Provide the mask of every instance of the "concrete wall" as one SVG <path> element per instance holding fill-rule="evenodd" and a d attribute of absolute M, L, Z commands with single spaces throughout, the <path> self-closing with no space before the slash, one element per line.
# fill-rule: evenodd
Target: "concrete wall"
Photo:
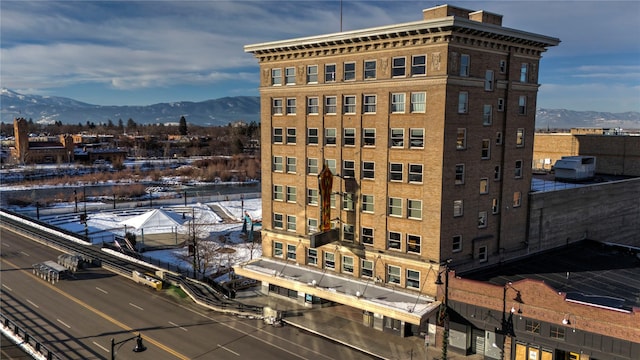
<path fill-rule="evenodd" d="M 530 253 L 545 250 L 587 238 L 592 240 L 615 243 L 633 246 L 640 246 L 640 179 L 631 179 L 609 183 L 596 184 L 577 188 L 543 192 L 530 193 L 530 220 L 528 244 Z"/>

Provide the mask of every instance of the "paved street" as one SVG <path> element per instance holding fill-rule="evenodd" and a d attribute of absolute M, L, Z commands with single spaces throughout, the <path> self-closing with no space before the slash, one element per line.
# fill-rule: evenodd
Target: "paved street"
<path fill-rule="evenodd" d="M 234 359 L 255 358 L 266 359 L 364 359 L 368 357 L 356 351 L 290 327 L 275 328 L 264 324 L 261 320 L 243 319 L 205 310 L 193 304 L 190 300 L 180 299 L 142 286 L 98 268 L 85 269 L 78 272 L 73 279 L 63 280 L 53 285 L 32 274 L 32 264 L 48 260 L 55 260 L 60 253 L 3 229 L 0 231 L 2 260 L 2 298 L 1 303 L 2 311 L 25 328 L 31 329 L 63 358 L 78 359 L 110 359 L 110 339 L 123 340 L 141 333 L 148 350 L 141 353 L 133 353 L 134 340 L 117 347 L 116 359 Z"/>

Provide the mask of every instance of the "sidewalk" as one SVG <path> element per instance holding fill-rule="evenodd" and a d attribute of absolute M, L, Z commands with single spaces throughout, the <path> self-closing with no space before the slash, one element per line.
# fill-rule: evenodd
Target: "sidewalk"
<path fill-rule="evenodd" d="M 258 291 L 239 292 L 237 301 L 250 305 L 268 306 L 283 313 L 283 321 L 286 326 L 293 326 L 332 340 L 358 350 L 375 358 L 393 360 L 405 360 L 422 359 L 433 360 L 442 358 L 441 348 L 432 346 L 426 349 L 423 338 L 413 336 L 404 338 L 367 327 L 362 324 L 362 314 L 355 309 L 342 305 L 337 305 L 321 308 L 308 308 L 287 300 L 271 296 L 265 296 Z M 484 359 L 481 355 L 465 356 L 452 352 L 450 347 L 447 359 L 454 360 L 470 359 L 475 360 Z"/>

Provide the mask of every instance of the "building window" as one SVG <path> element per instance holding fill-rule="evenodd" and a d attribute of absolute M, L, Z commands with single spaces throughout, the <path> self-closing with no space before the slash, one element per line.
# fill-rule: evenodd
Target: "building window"
<path fill-rule="evenodd" d="M 521 205 L 521 201 L 522 195 L 521 197 L 521 192 L 514 192 L 513 197 L 513 207 L 520 207 Z"/>
<path fill-rule="evenodd" d="M 403 199 L 399 198 L 390 197 L 389 199 L 389 203 L 388 210 L 389 216 L 393 216 L 400 217 L 402 216 L 402 200 Z"/>
<path fill-rule="evenodd" d="M 295 115 L 296 113 L 296 98 L 287 98 L 286 100 L 287 104 L 286 107 L 286 111 L 287 115 Z"/>
<path fill-rule="evenodd" d="M 487 104 L 483 105 L 483 125 L 488 126 L 492 124 L 492 105 L 485 105 Z"/>
<path fill-rule="evenodd" d="M 404 129 L 398 128 L 392 128 L 390 132 L 391 147 L 394 148 L 403 148 L 404 146 Z"/>
<path fill-rule="evenodd" d="M 326 96 L 325 99 L 325 114 L 336 114 L 337 110 L 337 97 L 335 96 Z"/>
<path fill-rule="evenodd" d="M 335 82 L 336 80 L 336 65 L 334 64 L 328 64 L 326 65 L 325 66 L 325 82 Z"/>
<path fill-rule="evenodd" d="M 478 258 L 480 262 L 486 262 L 488 259 L 487 246 L 480 246 L 478 249 Z"/>
<path fill-rule="evenodd" d="M 482 139 L 481 146 L 481 159 L 487 160 L 485 159 L 490 159 L 490 148 L 491 140 L 489 139 Z"/>
<path fill-rule="evenodd" d="M 334 159 L 326 159 L 325 162 L 327 166 L 332 173 L 332 174 L 336 174 L 337 173 L 336 164 L 336 160 Z"/>
<path fill-rule="evenodd" d="M 526 115 L 527 97 L 525 96 L 519 96 L 519 100 L 518 105 L 519 103 L 518 114 L 521 115 Z"/>
<path fill-rule="evenodd" d="M 346 192 L 348 193 L 344 193 L 343 197 L 342 206 L 342 210 L 349 211 L 353 211 L 354 209 L 354 193 L 350 193 Z"/>
<path fill-rule="evenodd" d="M 463 54 L 461 55 L 460 64 L 459 75 L 462 76 L 468 77 L 469 75 L 470 62 L 470 58 L 468 54 Z"/>
<path fill-rule="evenodd" d="M 488 219 L 487 216 L 487 212 L 485 211 L 479 211 L 478 214 L 478 228 L 486 228 Z"/>
<path fill-rule="evenodd" d="M 355 144 L 355 140 L 356 132 L 355 128 L 345 128 L 343 134 L 344 134 L 343 139 L 343 144 L 346 146 L 354 146 Z"/>
<path fill-rule="evenodd" d="M 307 248 L 307 264 L 317 266 L 318 258 L 318 256 L 317 249 L 313 249 L 309 248 L 308 250 Z"/>
<path fill-rule="evenodd" d="M 483 178 L 481 179 L 480 180 L 480 189 L 479 187 L 480 194 L 488 194 L 489 190 L 488 188 L 489 186 L 488 180 L 487 178 Z"/>
<path fill-rule="evenodd" d="M 290 85 L 295 84 L 295 67 L 287 67 L 285 70 L 285 83 L 286 85 Z"/>
<path fill-rule="evenodd" d="M 387 248 L 390 249 L 395 249 L 400 250 L 401 248 L 401 234 L 398 232 L 389 231 L 388 236 L 388 241 Z"/>
<path fill-rule="evenodd" d="M 283 100 L 278 98 L 279 99 L 273 99 L 272 106 L 272 114 L 275 115 L 282 115 L 283 113 Z"/>
<path fill-rule="evenodd" d="M 485 75 L 485 82 L 484 86 L 486 91 L 491 91 L 493 90 L 494 82 L 494 74 L 493 70 L 486 70 Z"/>
<path fill-rule="evenodd" d="M 455 184 L 457 185 L 464 184 L 465 167 L 464 164 L 456 164 L 455 169 Z"/>
<path fill-rule="evenodd" d="M 307 131 L 307 143 L 310 145 L 318 145 L 319 141 L 319 137 L 318 128 L 308 128 Z"/>
<path fill-rule="evenodd" d="M 283 170 L 283 157 L 281 156 L 274 156 L 273 159 L 273 171 L 276 172 L 282 172 Z"/>
<path fill-rule="evenodd" d="M 366 213 L 373 213 L 374 211 L 374 197 L 373 195 L 369 195 L 363 194 L 362 197 L 362 211 Z"/>
<path fill-rule="evenodd" d="M 375 175 L 375 164 L 374 162 L 370 162 L 364 161 L 362 165 L 362 178 L 365 179 L 374 179 Z"/>
<path fill-rule="evenodd" d="M 356 96 L 352 95 L 345 95 L 343 99 L 344 114 L 355 114 L 356 112 Z"/>
<path fill-rule="evenodd" d="M 517 129 L 516 138 L 516 146 L 519 147 L 523 147 L 525 142 L 524 133 L 524 128 L 519 128 Z"/>
<path fill-rule="evenodd" d="M 500 60 L 499 65 L 499 69 L 500 73 L 504 74 L 506 71 L 506 60 Z"/>
<path fill-rule="evenodd" d="M 565 340 L 565 329 L 566 328 L 552 325 L 550 327 L 550 338 L 561 340 Z"/>
<path fill-rule="evenodd" d="M 539 334 L 540 334 L 540 322 L 532 320 L 526 319 L 525 322 L 525 331 L 532 333 Z"/>
<path fill-rule="evenodd" d="M 312 234 L 318 232 L 318 220 L 314 218 L 308 218 L 307 221 L 308 230 L 308 234 Z"/>
<path fill-rule="evenodd" d="M 283 215 L 278 213 L 274 213 L 273 220 L 273 227 L 276 229 L 282 229 L 284 228 L 283 219 L 284 219 Z M 278 255 L 282 256 L 282 246 L 280 246 L 280 254 Z"/>
<path fill-rule="evenodd" d="M 318 189 L 307 189 L 307 204 L 317 206 L 318 204 Z"/>
<path fill-rule="evenodd" d="M 283 243 L 279 242 L 274 242 L 273 245 L 273 256 L 276 257 L 283 257 Z"/>
<path fill-rule="evenodd" d="M 407 269 L 406 287 L 409 288 L 416 289 L 420 289 L 420 272 L 415 270 Z"/>
<path fill-rule="evenodd" d="M 283 142 L 283 129 L 281 128 L 273 128 L 273 143 L 276 144 L 282 144 Z"/>
<path fill-rule="evenodd" d="M 502 132 L 496 132 L 496 145 L 498 146 L 502 145 L 503 141 L 503 139 Z"/>
<path fill-rule="evenodd" d="M 284 201 L 284 189 L 283 185 L 273 185 L 273 197 L 274 201 Z"/>
<path fill-rule="evenodd" d="M 354 178 L 355 176 L 355 162 L 351 160 L 343 160 L 343 169 L 342 176 L 345 178 Z"/>
<path fill-rule="evenodd" d="M 453 207 L 453 215 L 454 217 L 458 217 L 463 216 L 463 200 L 454 200 Z"/>
<path fill-rule="evenodd" d="M 364 129 L 363 130 L 363 146 L 368 146 L 372 147 L 375 146 L 376 141 L 376 129 L 374 128 L 366 128 Z"/>
<path fill-rule="evenodd" d="M 527 63 L 523 63 L 521 64 L 520 77 L 520 82 L 525 83 L 529 82 L 528 81 L 528 65 Z"/>
<path fill-rule="evenodd" d="M 492 214 L 498 214 L 500 211 L 499 205 L 499 201 L 497 198 L 493 198 L 492 201 Z"/>
<path fill-rule="evenodd" d="M 405 76 L 406 72 L 406 58 L 404 57 L 396 57 L 392 59 L 392 77 L 398 77 Z"/>
<path fill-rule="evenodd" d="M 287 218 L 287 231 L 295 232 L 296 230 L 296 216 L 292 215 L 288 215 Z"/>
<path fill-rule="evenodd" d="M 391 112 L 394 113 L 404 113 L 405 111 L 405 94 L 403 93 L 395 93 L 391 94 Z"/>
<path fill-rule="evenodd" d="M 288 244 L 287 247 L 287 260 L 291 260 L 295 261 L 296 259 L 296 245 L 292 245 Z"/>
<path fill-rule="evenodd" d="M 363 259 L 361 262 L 361 275 L 362 277 L 371 278 L 373 277 L 373 261 Z"/>
<path fill-rule="evenodd" d="M 412 65 L 411 72 L 412 76 L 415 76 L 426 75 L 426 55 L 417 55 L 412 57 Z"/>
<path fill-rule="evenodd" d="M 422 201 L 420 200 L 416 200 L 408 199 L 407 202 L 407 217 L 410 219 L 418 219 L 418 220 L 422 218 Z"/>
<path fill-rule="evenodd" d="M 324 268 L 326 269 L 335 270 L 335 255 L 334 253 L 326 252 L 324 254 Z"/>
<path fill-rule="evenodd" d="M 278 69 L 272 69 L 271 74 L 271 85 L 274 86 L 280 86 L 282 83 L 282 71 L 279 67 Z"/>
<path fill-rule="evenodd" d="M 371 114 L 376 113 L 376 108 L 377 100 L 376 95 L 364 95 L 364 109 L 363 109 L 365 114 Z"/>
<path fill-rule="evenodd" d="M 522 178 L 523 175 L 522 170 L 522 162 L 521 160 L 517 160 L 515 163 L 515 169 L 514 174 L 515 178 Z"/>
<path fill-rule="evenodd" d="M 466 149 L 466 129 L 464 128 L 459 128 L 457 129 L 456 148 L 458 150 L 462 150 Z"/>
<path fill-rule="evenodd" d="M 411 113 L 425 113 L 426 111 L 426 92 L 414 92 L 416 93 L 411 93 Z"/>
<path fill-rule="evenodd" d="M 296 140 L 297 134 L 296 128 L 287 128 L 287 144 L 296 144 Z"/>
<path fill-rule="evenodd" d="M 342 259 L 342 272 L 344 273 L 353 274 L 354 270 L 354 258 L 349 256 L 344 256 L 343 254 Z"/>
<path fill-rule="evenodd" d="M 312 175 L 317 175 L 319 172 L 318 159 L 316 158 L 308 158 L 307 161 L 307 174 Z"/>
<path fill-rule="evenodd" d="M 414 253 L 418 253 L 418 255 L 421 251 L 421 236 L 409 234 L 407 236 L 407 252 Z"/>
<path fill-rule="evenodd" d="M 462 235 L 454 235 L 452 241 L 452 252 L 458 252 L 462 251 Z"/>
<path fill-rule="evenodd" d="M 345 63 L 344 64 L 344 80 L 347 81 L 351 81 L 355 80 L 356 70 L 356 66 L 355 62 L 347 62 Z"/>
<path fill-rule="evenodd" d="M 310 65 L 308 66 L 307 67 L 307 83 L 317 83 L 318 81 L 318 66 L 316 65 Z"/>
<path fill-rule="evenodd" d="M 387 265 L 387 282 L 391 284 L 395 284 L 399 285 L 401 281 L 401 275 L 400 271 L 401 271 L 400 267 L 391 265 Z"/>
<path fill-rule="evenodd" d="M 326 128 L 325 131 L 325 145 L 336 145 L 336 139 L 337 133 L 335 128 Z"/>
<path fill-rule="evenodd" d="M 297 158 L 293 157 L 287 157 L 286 160 L 286 172 L 289 173 L 296 173 L 297 167 Z"/>
<path fill-rule="evenodd" d="M 317 115 L 319 112 L 319 101 L 318 97 L 311 97 L 307 98 L 307 114 L 310 115 Z"/>
<path fill-rule="evenodd" d="M 424 148 L 424 129 L 410 129 L 409 132 L 410 132 L 409 147 L 412 148 Z"/>
<path fill-rule="evenodd" d="M 342 230 L 343 234 L 343 240 L 346 241 L 353 242 L 355 238 L 354 231 L 354 225 L 350 224 L 343 224 Z"/>
<path fill-rule="evenodd" d="M 364 78 L 365 80 L 370 79 L 375 79 L 376 77 L 376 64 L 377 66 L 376 60 L 368 60 L 364 62 Z"/>
<path fill-rule="evenodd" d="M 468 93 L 466 92 L 461 92 L 459 93 L 458 112 L 460 114 L 466 114 L 468 111 Z"/>
<path fill-rule="evenodd" d="M 286 198 L 287 202 L 291 202 L 295 203 L 297 199 L 297 190 L 295 186 L 287 186 L 286 189 Z"/>
<path fill-rule="evenodd" d="M 494 179 L 495 181 L 499 181 L 501 178 L 501 169 L 500 165 L 498 165 L 494 167 Z"/>
<path fill-rule="evenodd" d="M 401 163 L 390 163 L 389 178 L 390 181 L 403 181 L 403 164 Z"/>
<path fill-rule="evenodd" d="M 497 111 L 502 112 L 504 111 L 504 98 L 498 98 L 497 103 Z"/>
<path fill-rule="evenodd" d="M 419 164 L 409 164 L 409 173 L 408 175 L 409 179 L 408 179 L 410 183 L 422 183 L 423 179 L 423 165 Z"/>
<path fill-rule="evenodd" d="M 374 228 L 364 227 L 362 229 L 362 237 L 361 239 L 363 244 L 368 245 L 373 245 L 374 235 Z"/>

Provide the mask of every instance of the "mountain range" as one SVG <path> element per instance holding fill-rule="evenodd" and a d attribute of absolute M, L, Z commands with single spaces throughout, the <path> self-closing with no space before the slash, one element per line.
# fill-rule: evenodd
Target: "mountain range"
<path fill-rule="evenodd" d="M 223 126 L 235 121 L 260 122 L 260 101 L 258 96 L 235 96 L 196 102 L 183 101 L 142 106 L 105 106 L 89 104 L 64 97 L 27 95 L 3 88 L 0 92 L 0 122 L 11 123 L 15 117 L 24 117 L 38 123 L 52 123 L 56 121 L 69 124 L 92 122 L 97 124 L 109 121 L 117 122 L 120 118 L 125 122 L 131 118 L 139 124 L 156 124 L 177 123 L 182 115 L 189 123 L 204 126 Z M 556 109 L 537 109 L 536 114 L 536 129 L 566 129 L 578 127 L 596 127 L 607 128 L 640 129 L 640 112 L 626 112 L 618 113 Z"/>

